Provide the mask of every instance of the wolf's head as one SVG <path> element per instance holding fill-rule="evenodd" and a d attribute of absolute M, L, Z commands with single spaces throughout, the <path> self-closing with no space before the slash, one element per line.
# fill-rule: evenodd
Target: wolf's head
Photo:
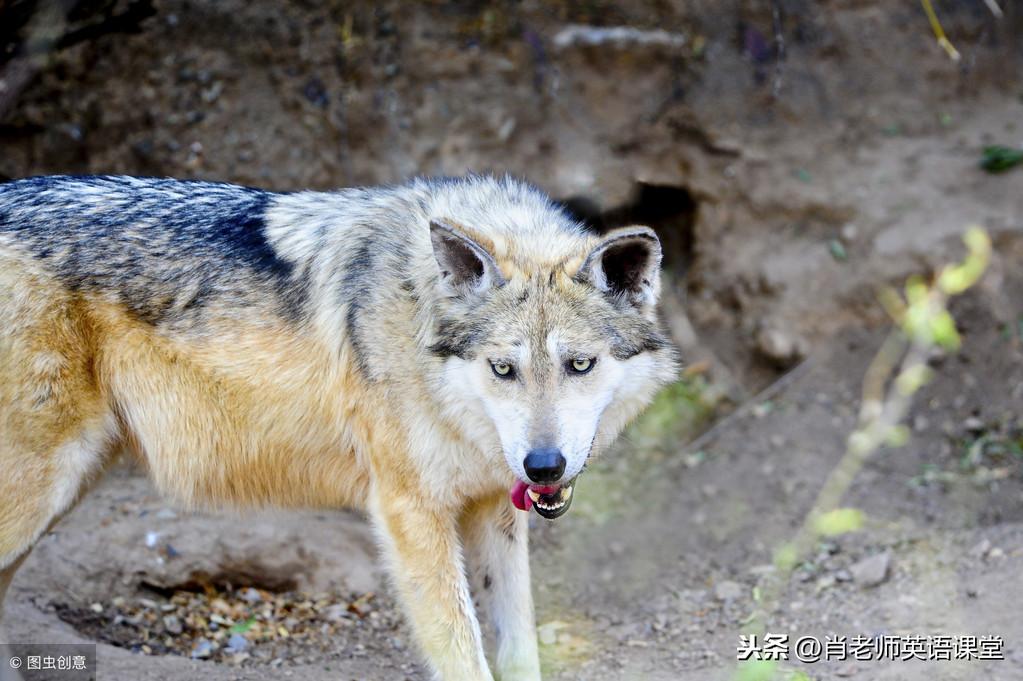
<path fill-rule="evenodd" d="M 560 517 L 570 505 L 573 482 L 591 456 L 605 448 L 663 385 L 677 377 L 675 353 L 661 330 L 656 316 L 662 248 L 654 231 L 646 227 L 625 227 L 600 236 L 585 233 L 560 212 L 548 212 L 524 225 L 506 224 L 502 229 L 438 219 L 430 221 L 431 238 L 443 306 L 431 351 L 445 358 L 443 373 L 448 399 L 459 405 L 467 419 L 489 422 L 498 442 L 480 444 L 500 451 L 518 479 L 512 490 L 513 503 L 525 511 L 533 504 L 544 518 Z M 564 222 L 543 230 L 536 219 Z"/>

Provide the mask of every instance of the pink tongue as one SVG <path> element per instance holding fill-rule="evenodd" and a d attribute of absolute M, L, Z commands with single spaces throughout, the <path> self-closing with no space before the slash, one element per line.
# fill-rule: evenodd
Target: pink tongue
<path fill-rule="evenodd" d="M 510 495 L 512 503 L 517 509 L 528 512 L 532 505 L 532 500 L 527 493 L 528 486 L 523 482 L 517 480 L 510 491 Z"/>
<path fill-rule="evenodd" d="M 529 485 L 521 481 L 516 481 L 510 491 L 510 495 L 512 503 L 517 509 L 528 512 L 531 508 L 533 501 L 526 491 L 531 488 L 535 491 L 541 494 L 552 494 L 556 492 L 560 489 L 560 485 L 549 486 Z"/>

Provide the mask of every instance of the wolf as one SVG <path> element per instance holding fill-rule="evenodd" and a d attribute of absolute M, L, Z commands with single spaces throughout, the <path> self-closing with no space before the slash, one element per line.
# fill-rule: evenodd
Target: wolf
<path fill-rule="evenodd" d="M 529 510 L 551 520 L 568 510 L 577 476 L 676 374 L 678 359 L 657 317 L 661 248 L 654 230 L 639 225 L 593 234 L 537 188 L 512 177 L 417 178 L 391 187 L 284 193 L 210 182 L 109 176 L 29 178 L 0 185 L 0 597 L 34 543 L 67 512 L 123 451 L 138 459 L 160 491 L 185 505 L 354 508 L 366 511 L 375 529 L 393 586 L 434 679 L 492 680 L 473 599 L 490 614 L 496 634 L 495 673 L 504 681 L 540 679 L 527 544 Z"/>

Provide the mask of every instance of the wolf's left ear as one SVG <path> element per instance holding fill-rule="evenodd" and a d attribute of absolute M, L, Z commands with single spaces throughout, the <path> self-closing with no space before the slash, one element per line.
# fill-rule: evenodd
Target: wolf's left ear
<path fill-rule="evenodd" d="M 577 280 L 588 282 L 609 295 L 626 297 L 632 303 L 639 306 L 656 304 L 660 289 L 659 276 L 662 253 L 658 237 L 651 228 L 640 226 L 632 226 L 612 230 L 589 252 L 576 276 Z"/>
<path fill-rule="evenodd" d="M 439 268 L 441 286 L 451 295 L 457 296 L 469 293 L 480 293 L 491 287 L 503 285 L 505 281 L 492 255 L 483 247 L 456 227 L 443 220 L 430 220 L 430 232 L 433 252 Z"/>

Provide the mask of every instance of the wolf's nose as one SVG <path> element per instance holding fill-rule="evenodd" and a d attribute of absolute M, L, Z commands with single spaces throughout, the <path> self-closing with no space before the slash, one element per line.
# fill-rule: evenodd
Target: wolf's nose
<path fill-rule="evenodd" d="M 566 460 L 558 448 L 538 448 L 529 452 L 525 458 L 524 463 L 525 471 L 530 480 L 536 483 L 554 483 L 561 479 L 566 467 Z"/>

